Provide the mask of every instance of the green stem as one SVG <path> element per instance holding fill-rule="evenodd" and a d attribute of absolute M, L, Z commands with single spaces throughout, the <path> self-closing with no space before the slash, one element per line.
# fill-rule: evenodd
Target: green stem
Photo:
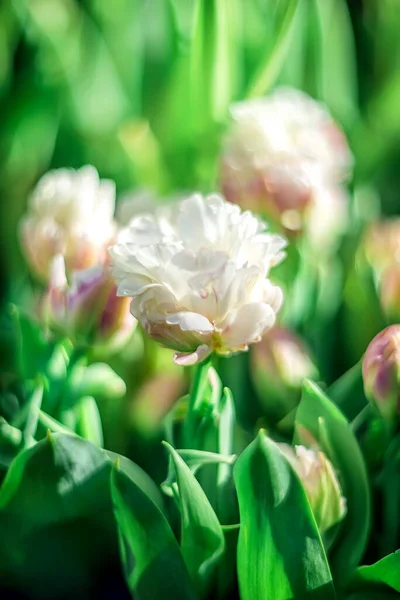
<path fill-rule="evenodd" d="M 188 447 L 193 447 L 193 441 L 199 419 L 199 415 L 204 399 L 205 392 L 208 384 L 208 371 L 211 365 L 211 359 L 207 357 L 207 359 L 195 367 L 194 373 L 192 377 L 192 382 L 189 397 L 188 409 L 187 412 L 184 425 L 184 435 L 185 445 Z"/>

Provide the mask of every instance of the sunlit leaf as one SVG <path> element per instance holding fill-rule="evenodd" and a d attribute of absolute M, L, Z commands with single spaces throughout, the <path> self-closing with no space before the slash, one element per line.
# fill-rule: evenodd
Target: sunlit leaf
<path fill-rule="evenodd" d="M 238 494 L 240 514 L 240 528 L 237 554 L 240 597 L 244 600 L 262 600 L 269 598 L 276 600 L 289 600 L 293 598 L 309 598 L 334 599 L 335 595 L 330 572 L 323 545 L 303 487 L 286 459 L 276 445 L 261 431 L 256 439 L 246 449 L 239 458 L 234 468 L 234 476 Z"/>
<path fill-rule="evenodd" d="M 177 486 L 181 516 L 181 543 L 182 553 L 190 575 L 202 592 L 206 591 L 210 582 L 210 578 L 224 550 L 225 544 L 224 535 L 219 521 L 203 490 L 190 469 L 176 451 L 168 444 L 164 442 L 171 456 L 176 472 Z"/>

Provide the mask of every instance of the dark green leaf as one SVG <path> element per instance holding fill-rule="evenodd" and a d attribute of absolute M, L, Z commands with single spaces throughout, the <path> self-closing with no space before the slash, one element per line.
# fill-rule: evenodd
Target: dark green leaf
<path fill-rule="evenodd" d="M 167 521 L 159 509 L 145 493 L 126 475 L 115 467 L 112 472 L 111 481 L 112 495 L 119 534 L 121 556 L 126 579 L 133 598 L 136 600 L 162 598 L 174 598 L 185 600 L 194 598 L 190 580 L 178 545 Z"/>

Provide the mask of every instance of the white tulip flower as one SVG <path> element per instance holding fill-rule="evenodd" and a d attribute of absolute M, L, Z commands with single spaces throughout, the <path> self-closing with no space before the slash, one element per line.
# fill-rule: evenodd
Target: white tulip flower
<path fill-rule="evenodd" d="M 283 238 L 265 231 L 265 225 L 248 211 L 242 212 L 239 207 L 227 202 L 220 196 L 194 194 L 181 202 L 160 209 L 153 214 L 144 214 L 133 219 L 128 227 L 120 233 L 117 244 L 110 248 L 113 265 L 113 274 L 118 283 L 118 295 L 132 297 L 131 311 L 151 337 L 177 351 L 175 362 L 186 365 L 200 362 L 212 352 L 227 354 L 247 349 L 249 345 L 260 340 L 263 334 L 273 325 L 282 301 L 282 290 L 267 279 L 270 268 L 280 262 L 284 256 L 282 250 L 286 244 Z"/>
<path fill-rule="evenodd" d="M 113 218 L 115 206 L 115 183 L 110 180 L 101 180 L 95 168 L 91 166 L 85 166 L 78 170 L 70 169 L 59 169 L 48 172 L 39 181 L 29 199 L 28 213 L 23 217 L 21 224 L 21 238 L 27 259 L 35 272 L 46 281 L 50 275 L 49 269 L 54 256 L 61 254 L 64 258 L 68 273 L 80 269 L 84 269 L 103 262 L 107 256 L 107 247 L 113 240 L 116 230 Z"/>

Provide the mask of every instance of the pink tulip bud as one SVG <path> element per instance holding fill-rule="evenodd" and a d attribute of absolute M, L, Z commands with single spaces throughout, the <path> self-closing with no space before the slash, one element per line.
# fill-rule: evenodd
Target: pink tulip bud
<path fill-rule="evenodd" d="M 103 345 L 114 348 L 123 344 L 134 329 L 136 321 L 129 311 L 129 299 L 118 297 L 116 293 L 116 287 L 111 275 L 106 267 L 96 267 L 72 273 L 71 284 L 68 285 L 63 257 L 59 255 L 53 259 L 51 267 L 51 279 L 47 292 L 40 304 L 40 314 L 42 319 L 51 329 L 59 332 L 81 343 Z"/>
<path fill-rule="evenodd" d="M 377 409 L 383 418 L 390 421 L 394 420 L 398 415 L 400 407 L 400 325 L 391 325 L 379 333 L 370 343 L 364 356 L 362 368 L 365 393 L 368 399 Z"/>

